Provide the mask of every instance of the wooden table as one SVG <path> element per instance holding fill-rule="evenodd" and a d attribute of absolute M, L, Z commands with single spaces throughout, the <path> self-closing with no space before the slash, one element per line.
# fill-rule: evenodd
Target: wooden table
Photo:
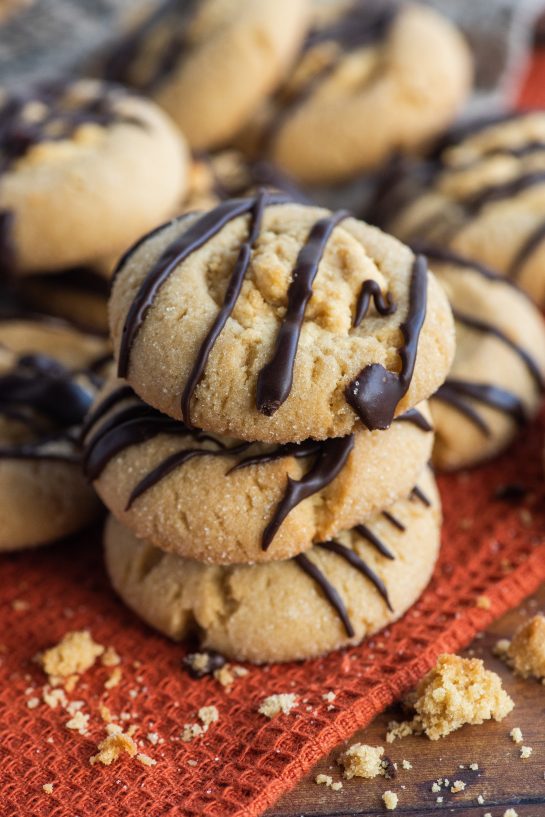
<path fill-rule="evenodd" d="M 545 686 L 534 680 L 525 681 L 515 677 L 505 665 L 492 655 L 492 647 L 499 638 L 509 637 L 523 620 L 538 611 L 545 611 L 545 584 L 538 593 L 495 623 L 462 654 L 483 658 L 487 667 L 502 676 L 504 686 L 515 702 L 515 709 L 502 723 L 488 722 L 480 726 L 466 726 L 442 740 L 434 742 L 422 736 L 413 736 L 387 744 L 385 740 L 386 724 L 393 719 L 404 719 L 400 709 L 389 709 L 320 762 L 297 787 L 286 795 L 267 813 L 267 817 L 346 817 L 350 815 L 423 815 L 454 814 L 458 817 L 481 817 L 489 811 L 493 817 L 503 817 L 505 810 L 512 806 L 520 817 L 545 817 Z M 382 777 L 371 780 L 355 779 L 343 782 L 343 790 L 336 792 L 314 783 L 317 774 L 324 773 L 340 780 L 340 770 L 334 761 L 341 749 L 355 741 L 384 746 L 386 755 L 399 765 L 396 778 L 388 780 Z M 439 777 L 465 781 L 465 791 L 453 795 L 448 788 L 432 794 L 431 784 Z M 525 745 L 533 748 L 533 755 L 525 760 L 520 759 L 520 749 L 508 736 L 514 726 L 521 727 Z M 399 795 L 398 809 L 387 812 L 380 797 L 389 788 Z M 406 771 L 401 768 L 402 759 L 410 760 L 414 768 Z M 478 772 L 468 768 L 471 763 L 478 763 Z M 476 801 L 479 794 L 484 798 L 483 806 Z M 444 797 L 441 806 L 435 801 L 438 796 Z"/>

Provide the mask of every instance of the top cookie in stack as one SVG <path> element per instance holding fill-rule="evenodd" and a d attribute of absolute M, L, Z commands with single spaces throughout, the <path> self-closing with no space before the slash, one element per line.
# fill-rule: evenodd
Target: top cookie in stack
<path fill-rule="evenodd" d="M 185 215 L 153 233 L 131 250 L 121 263 L 114 280 L 110 305 L 111 329 L 119 375 L 125 378 L 146 403 L 187 425 L 249 441 L 283 443 L 342 436 L 351 432 L 359 420 L 368 430 L 389 428 L 393 418 L 430 396 L 443 381 L 451 363 L 454 344 L 450 311 L 441 288 L 428 272 L 424 258 L 416 256 L 396 240 L 340 211 L 336 213 L 291 202 L 281 195 L 262 192 L 256 196 L 225 202 L 207 213 Z"/>

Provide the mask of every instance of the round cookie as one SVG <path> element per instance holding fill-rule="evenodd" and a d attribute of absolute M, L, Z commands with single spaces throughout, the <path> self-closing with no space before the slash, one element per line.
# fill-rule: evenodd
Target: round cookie
<path fill-rule="evenodd" d="M 455 359 L 448 377 L 430 401 L 436 434 L 433 458 L 434 465 L 445 471 L 476 464 L 497 454 L 513 439 L 520 427 L 538 412 L 545 384 L 545 326 L 542 316 L 527 296 L 508 281 L 482 265 L 445 250 L 426 247 L 425 251 L 435 274 L 445 290 L 454 313 L 457 341 Z"/>
<path fill-rule="evenodd" d="M 67 320 L 87 331 L 108 334 L 108 302 L 110 285 L 103 275 L 89 268 L 79 268 L 56 274 L 26 276 L 18 279 L 16 290 L 22 300 L 30 309 Z"/>
<path fill-rule="evenodd" d="M 137 538 L 111 516 L 107 522 L 105 534 L 106 564 L 113 586 L 125 602 L 149 624 L 176 641 L 198 631 L 204 648 L 216 650 L 229 658 L 259 663 L 298 660 L 318 656 L 347 645 L 356 644 L 398 618 L 415 602 L 429 581 L 440 545 L 440 515 L 439 499 L 432 476 L 425 473 L 418 482 L 419 492 L 399 501 L 384 514 L 378 514 L 365 524 L 290 560 L 258 565 L 212 566 L 166 553 Z"/>
<path fill-rule="evenodd" d="M 447 135 L 431 160 L 427 163 L 400 169 L 394 183 L 389 179 L 379 214 L 380 223 L 406 241 L 422 240 L 445 247 L 482 263 L 515 281 L 540 305 L 545 302 L 545 113 L 539 110 L 470 122 Z"/>
<path fill-rule="evenodd" d="M 226 201 L 208 213 L 181 217 L 145 238 L 122 260 L 113 284 L 110 305 L 110 324 L 119 373 L 148 404 L 189 425 L 244 440 L 281 443 L 343 436 L 351 432 L 359 418 L 368 429 L 387 428 L 394 417 L 427 398 L 443 382 L 452 361 L 454 346 L 453 320 L 444 293 L 426 269 L 426 262 L 394 239 L 340 211 L 336 213 L 287 201 L 280 195 L 263 192 L 254 197 Z"/>
<path fill-rule="evenodd" d="M 246 123 L 262 100 L 279 84 L 296 54 L 305 34 L 308 15 L 309 0 L 208 0 L 186 4 L 176 1 L 163 3 L 130 32 L 113 50 L 103 69 L 104 76 L 136 88 L 152 96 L 174 119 L 195 149 L 208 149 L 225 143 Z"/>
<path fill-rule="evenodd" d="M 6 95 L 0 101 L 2 128 L 0 136 L 0 244 L 3 266 L 18 274 L 57 272 L 74 266 L 91 266 L 105 257 L 119 255 L 132 242 L 170 215 L 185 189 L 187 156 L 183 139 L 164 113 L 150 101 L 138 98 L 117 86 L 86 80 L 63 84 L 42 85 L 21 95 Z"/>
<path fill-rule="evenodd" d="M 400 416 L 387 431 L 368 432 L 359 425 L 348 437 L 276 446 L 245 443 L 192 430 L 143 404 L 123 381 L 116 381 L 105 388 L 85 423 L 86 445 L 84 468 L 104 502 L 120 522 L 153 545 L 187 558 L 215 564 L 252 563 L 289 558 L 367 517 L 409 492 L 431 455 L 433 436 L 426 405 Z"/>
<path fill-rule="evenodd" d="M 78 440 L 79 428 L 96 392 L 98 380 L 96 372 L 102 368 L 108 345 L 102 339 L 85 335 L 58 323 L 43 323 L 13 319 L 0 321 L 0 551 L 13 550 L 44 544 L 73 533 L 91 522 L 100 512 L 98 499 L 86 481 L 81 469 L 81 453 Z"/>
<path fill-rule="evenodd" d="M 260 147 L 279 166 L 301 182 L 327 184 L 346 180 L 363 171 L 375 169 L 394 153 L 418 150 L 435 137 L 453 120 L 471 88 L 472 68 L 469 50 L 460 33 L 448 20 L 424 5 L 412 4 L 402 5 L 384 0 L 341 1 L 334 4 L 322 4 L 317 7 L 315 23 L 308 35 L 296 66 L 283 88 L 256 119 L 262 125 L 254 125 Z M 248 143 L 248 136 L 243 135 L 241 144 Z"/>

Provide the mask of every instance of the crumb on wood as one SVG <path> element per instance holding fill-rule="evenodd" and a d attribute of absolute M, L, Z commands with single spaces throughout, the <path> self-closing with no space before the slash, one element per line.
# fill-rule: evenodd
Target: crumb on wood
<path fill-rule="evenodd" d="M 293 709 L 298 705 L 298 697 L 293 693 L 282 693 L 280 694 L 274 694 L 269 696 L 262 701 L 259 707 L 258 712 L 271 719 L 281 714 L 289 715 Z"/>
<path fill-rule="evenodd" d="M 344 787 L 341 781 L 334 781 L 332 775 L 322 774 L 318 774 L 315 778 L 315 783 L 319 785 L 324 785 L 334 791 L 338 791 Z"/>
<path fill-rule="evenodd" d="M 38 657 L 38 661 L 47 675 L 54 679 L 66 679 L 71 676 L 81 674 L 93 666 L 97 658 L 103 654 L 105 648 L 94 641 L 89 630 L 67 632 L 58 644 L 42 652 Z"/>
<path fill-rule="evenodd" d="M 415 733 L 424 733 L 432 740 L 437 740 L 456 730 L 465 724 L 480 724 L 489 719 L 500 721 L 513 709 L 514 703 L 503 689 L 500 676 L 486 669 L 481 659 L 467 659 L 451 654 L 440 655 L 434 668 L 430 670 L 407 699 L 407 703 L 414 709 L 415 714 L 412 720 L 401 724 L 394 723 L 388 733 L 387 739 L 390 743 L 396 738 Z"/>
<path fill-rule="evenodd" d="M 460 780 L 455 780 L 450 788 L 451 793 L 457 793 L 462 791 L 466 789 L 466 784 L 464 781 Z"/>
<path fill-rule="evenodd" d="M 382 799 L 387 810 L 395 810 L 397 807 L 399 799 L 397 794 L 391 790 L 387 790 L 382 794 Z"/>
<path fill-rule="evenodd" d="M 545 616 L 538 614 L 525 622 L 517 629 L 506 651 L 503 656 L 507 662 L 517 674 L 524 678 L 534 677 L 540 679 L 545 677 Z"/>
<path fill-rule="evenodd" d="M 523 734 L 520 728 L 518 727 L 514 727 L 510 732 L 509 734 L 514 743 L 518 744 L 522 743 L 523 739 Z"/>
<path fill-rule="evenodd" d="M 383 758 L 384 752 L 384 747 L 380 746 L 372 746 L 360 743 L 355 743 L 345 751 L 337 758 L 337 762 L 343 769 L 343 775 L 347 780 L 357 777 L 371 779 L 380 775 L 385 776 L 385 766 Z"/>
<path fill-rule="evenodd" d="M 403 759 L 402 762 L 402 768 L 405 770 L 409 770 L 413 768 L 413 766 L 411 762 L 405 759 Z"/>
<path fill-rule="evenodd" d="M 532 747 L 526 746 L 522 746 L 520 749 L 520 758 L 523 759 L 527 759 L 531 756 L 533 751 Z"/>

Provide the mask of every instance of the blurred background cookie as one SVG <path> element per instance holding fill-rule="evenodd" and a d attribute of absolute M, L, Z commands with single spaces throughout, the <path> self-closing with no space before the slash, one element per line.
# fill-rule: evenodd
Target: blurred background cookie
<path fill-rule="evenodd" d="M 0 135 L 0 218 L 2 265 L 16 274 L 49 273 L 80 265 L 91 265 L 107 256 L 118 255 L 143 233 L 153 228 L 170 215 L 186 186 L 187 156 L 183 139 L 166 115 L 151 102 L 132 95 L 119 87 L 93 81 L 78 81 L 58 84 L 45 84 L 18 95 L 8 93 L 0 100 L 2 124 Z"/>
<path fill-rule="evenodd" d="M 101 505 L 82 473 L 79 429 L 99 385 L 108 354 L 108 345 L 104 340 L 83 334 L 59 322 L 35 321 L 16 318 L 12 320 L 0 319 L 0 550 L 13 550 L 44 544 L 77 531 L 97 517 Z"/>

